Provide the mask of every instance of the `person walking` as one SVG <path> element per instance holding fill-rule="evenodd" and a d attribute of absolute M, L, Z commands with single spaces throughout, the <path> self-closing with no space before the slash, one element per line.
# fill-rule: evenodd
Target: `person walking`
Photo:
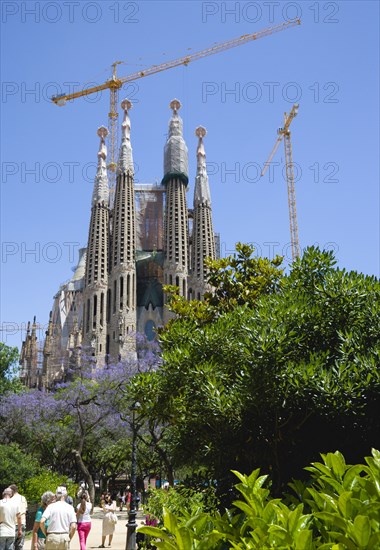
<path fill-rule="evenodd" d="M 91 519 L 90 514 L 92 509 L 92 505 L 90 501 L 89 493 L 85 489 L 79 494 L 80 502 L 77 506 L 77 512 L 76 510 L 77 520 L 77 529 L 79 538 L 80 546 L 80 550 L 86 550 L 86 543 L 88 535 L 91 529 Z"/>
<path fill-rule="evenodd" d="M 9 486 L 12 491 L 12 495 L 11 499 L 16 503 L 17 503 L 20 509 L 21 522 L 22 526 L 22 532 L 21 536 L 16 536 L 14 544 L 14 550 L 23 550 L 25 539 L 26 520 L 27 504 L 27 500 L 23 495 L 19 494 L 17 485 L 13 484 Z M 17 529 L 17 525 L 15 525 L 15 532 Z"/>
<path fill-rule="evenodd" d="M 7 487 L 2 494 L 2 500 L 0 500 L 0 550 L 13 550 L 15 538 L 18 538 L 22 536 L 22 529 L 20 509 L 18 503 L 11 498 L 13 493 L 11 488 Z M 15 524 L 17 524 L 17 533 L 15 533 Z"/>
<path fill-rule="evenodd" d="M 117 517 L 115 513 L 116 509 L 116 501 L 110 494 L 106 494 L 104 499 L 101 504 L 104 514 L 102 526 L 102 542 L 99 548 L 105 548 L 105 542 L 107 535 L 109 538 L 109 542 L 108 546 L 110 547 L 113 539 L 113 534 L 115 530 L 115 526 L 117 521 Z"/>
<path fill-rule="evenodd" d="M 56 489 L 56 502 L 49 504 L 42 514 L 40 525 L 42 532 L 46 535 L 45 550 L 68 550 L 70 542 L 75 533 L 77 520 L 73 506 L 65 502 L 65 498 L 67 495 L 67 491 L 65 487 L 61 486 Z"/>
<path fill-rule="evenodd" d="M 53 492 L 47 490 L 41 497 L 41 505 L 38 509 L 36 513 L 35 520 L 32 532 L 31 546 L 31 550 L 44 550 L 46 537 L 40 528 L 40 523 L 42 515 L 47 506 L 55 500 L 55 496 Z M 46 521 L 45 524 L 46 527 Z"/>

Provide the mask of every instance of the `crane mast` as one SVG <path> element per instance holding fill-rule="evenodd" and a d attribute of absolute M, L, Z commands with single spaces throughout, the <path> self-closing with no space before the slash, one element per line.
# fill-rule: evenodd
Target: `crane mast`
<path fill-rule="evenodd" d="M 290 131 L 287 131 L 284 136 L 284 144 L 286 164 L 286 172 L 288 196 L 289 219 L 290 227 L 292 258 L 293 262 L 300 257 L 300 250 L 298 234 L 298 228 L 296 206 L 296 199 L 294 177 L 294 173 L 292 157 L 292 148 Z"/>
<path fill-rule="evenodd" d="M 231 40 L 219 43 L 195 53 L 175 59 L 174 60 L 150 67 L 144 70 L 133 73 L 124 77 L 118 77 L 116 68 L 120 61 L 113 63 L 112 77 L 105 82 L 99 85 L 90 87 L 70 94 L 61 94 L 50 98 L 54 103 L 60 106 L 65 105 L 66 102 L 81 97 L 87 96 L 93 93 L 108 89 L 110 90 L 110 106 L 108 116 L 109 135 L 108 158 L 111 160 L 107 166 L 109 178 L 111 196 L 112 198 L 116 175 L 116 164 L 118 140 L 118 92 L 123 84 L 173 68 L 183 65 L 186 66 L 191 62 L 241 45 L 287 29 L 300 24 L 300 19 L 287 21 L 272 27 L 269 27 L 255 33 L 247 34 Z"/>
<path fill-rule="evenodd" d="M 290 232 L 292 256 L 292 260 L 293 262 L 300 257 L 300 250 L 298 234 L 298 227 L 296 205 L 296 196 L 295 189 L 294 172 L 292 156 L 292 150 L 291 133 L 289 129 L 291 123 L 297 114 L 299 106 L 298 104 L 294 104 L 289 114 L 284 113 L 284 127 L 278 130 L 278 137 L 272 150 L 268 158 L 263 167 L 261 174 L 263 177 L 279 146 L 280 142 L 284 139 L 285 158 L 288 201 Z"/>

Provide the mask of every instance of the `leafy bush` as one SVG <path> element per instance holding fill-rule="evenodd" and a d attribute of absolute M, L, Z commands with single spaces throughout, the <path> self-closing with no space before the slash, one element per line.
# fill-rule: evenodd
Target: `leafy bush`
<path fill-rule="evenodd" d="M 154 543 L 156 547 L 168 550 L 220 550 L 224 549 L 301 550 L 380 550 L 380 453 L 373 449 L 372 456 L 365 459 L 366 463 L 352 466 L 346 464 L 343 455 L 339 452 L 322 455 L 323 463 L 314 463 L 306 469 L 312 474 L 309 486 L 295 480 L 291 485 L 298 498 L 273 499 L 265 486 L 268 476 L 259 476 L 259 469 L 247 476 L 234 471 L 240 482 L 235 486 L 244 499 L 234 501 L 232 510 L 227 510 L 224 515 L 199 513 L 191 517 L 186 513 L 175 513 L 165 508 L 163 512 L 163 527 L 140 527 L 138 531 L 155 538 Z"/>
<path fill-rule="evenodd" d="M 212 501 L 209 491 L 205 492 L 198 492 L 192 489 L 181 486 L 177 486 L 174 488 L 170 487 L 167 489 L 150 489 L 148 497 L 148 502 L 144 507 L 144 511 L 151 516 L 155 517 L 161 524 L 163 521 L 163 514 L 164 508 L 175 515 L 182 514 L 186 514 L 190 516 L 194 516 L 202 511 L 209 510 Z"/>
<path fill-rule="evenodd" d="M 63 485 L 67 486 L 68 494 L 74 497 L 76 493 L 77 485 L 69 480 L 66 476 L 52 472 L 47 469 L 42 469 L 42 472 L 40 467 L 40 473 L 37 475 L 20 484 L 19 489 L 20 493 L 24 495 L 28 502 L 40 502 L 42 494 L 47 491 L 55 492 L 57 487 Z"/>
<path fill-rule="evenodd" d="M 32 456 L 22 451 L 16 443 L 12 443 L 5 445 L 0 445 L 0 491 L 11 484 L 21 484 L 26 480 L 35 475 L 40 471 L 40 466 L 38 460 Z"/>

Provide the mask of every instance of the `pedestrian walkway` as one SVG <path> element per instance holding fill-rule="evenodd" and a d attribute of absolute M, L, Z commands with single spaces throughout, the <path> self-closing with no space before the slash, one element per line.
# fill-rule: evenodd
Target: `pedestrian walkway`
<path fill-rule="evenodd" d="M 125 550 L 126 544 L 128 513 L 125 509 L 121 512 L 117 510 L 118 522 L 116 525 L 112 543 L 111 550 Z M 91 518 L 92 522 L 92 526 L 87 541 L 87 550 L 98 548 L 101 542 L 103 511 L 100 507 L 95 507 Z M 70 550 L 80 550 L 78 534 L 76 532 L 70 544 Z M 143 523 L 143 513 L 140 511 L 137 516 L 137 524 L 140 525 Z M 108 536 L 105 543 L 107 549 L 108 547 Z"/>

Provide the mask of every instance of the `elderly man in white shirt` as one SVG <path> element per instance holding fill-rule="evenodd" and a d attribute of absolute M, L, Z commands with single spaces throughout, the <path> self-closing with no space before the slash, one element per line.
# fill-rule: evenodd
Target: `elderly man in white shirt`
<path fill-rule="evenodd" d="M 15 538 L 22 537 L 22 530 L 20 508 L 18 503 L 12 500 L 12 490 L 8 487 L 3 492 L 1 501 L 0 499 L 0 550 L 13 550 Z M 17 531 L 15 535 L 15 523 L 17 523 Z"/>
<path fill-rule="evenodd" d="M 57 488 L 56 495 L 57 501 L 47 506 L 42 515 L 40 526 L 42 532 L 46 535 L 45 550 L 68 550 L 70 542 L 75 533 L 77 520 L 73 506 L 65 502 L 65 498 L 67 494 L 66 488 L 61 486 Z M 45 523 L 48 520 L 48 526 L 46 530 Z"/>
<path fill-rule="evenodd" d="M 16 536 L 14 544 L 14 550 L 23 550 L 25 539 L 26 522 L 27 502 L 26 498 L 18 492 L 18 488 L 16 484 L 12 484 L 8 487 L 12 490 L 12 495 L 11 500 L 18 504 L 20 511 L 22 530 L 21 536 L 17 536 L 17 525 L 15 526 L 16 532 Z"/>

